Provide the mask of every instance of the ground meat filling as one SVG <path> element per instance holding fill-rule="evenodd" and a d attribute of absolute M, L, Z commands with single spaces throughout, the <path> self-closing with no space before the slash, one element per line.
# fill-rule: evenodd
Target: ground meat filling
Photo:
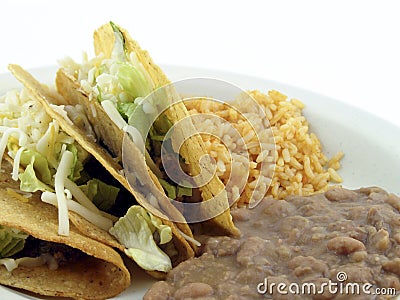
<path fill-rule="evenodd" d="M 25 246 L 23 250 L 15 255 L 13 258 L 30 257 L 38 257 L 44 254 L 50 254 L 56 261 L 58 266 L 61 266 L 76 262 L 88 256 L 86 254 L 79 250 L 63 244 L 56 243 L 40 240 L 29 236 L 26 240 Z"/>
<path fill-rule="evenodd" d="M 306 197 L 292 196 L 284 200 L 264 199 L 261 204 L 254 209 L 239 208 L 231 211 L 236 225 L 242 231 L 242 237 L 238 239 L 227 237 L 211 237 L 204 243 L 203 254 L 199 257 L 181 263 L 168 274 L 166 281 L 156 283 L 145 295 L 145 299 L 252 299 L 256 298 L 281 299 L 387 299 L 391 297 L 373 294 L 379 288 L 387 293 L 400 290 L 400 198 L 377 188 L 365 188 L 353 191 L 337 188 L 321 194 Z M 349 285 L 341 293 L 338 287 L 347 283 L 358 283 L 360 288 L 367 283 L 369 295 L 365 294 L 362 289 L 357 296 L 357 290 Z M 302 289 L 302 284 L 312 284 L 318 289 L 298 291 L 287 289 L 294 282 Z M 279 283 L 286 283 L 286 289 L 279 293 L 276 288 Z M 328 282 L 336 283 L 336 289 L 328 289 Z"/>

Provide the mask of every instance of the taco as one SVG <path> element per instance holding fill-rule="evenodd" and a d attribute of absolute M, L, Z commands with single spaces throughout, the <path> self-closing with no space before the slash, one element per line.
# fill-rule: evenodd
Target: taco
<path fill-rule="evenodd" d="M 84 107 L 86 114 L 98 137 L 116 161 L 120 161 L 124 150 L 122 146 L 125 142 L 127 128 L 135 128 L 135 132 L 140 134 L 139 138 L 133 139 L 136 144 L 145 144 L 143 155 L 137 155 L 136 164 L 144 157 L 150 176 L 156 187 L 162 188 L 169 198 L 183 203 L 200 202 L 204 204 L 198 213 L 208 216 L 218 210 L 218 215 L 200 223 L 203 230 L 220 234 L 239 235 L 238 229 L 233 224 L 229 209 L 229 204 L 223 184 L 213 172 L 207 162 L 201 163 L 201 159 L 207 156 L 203 141 L 188 118 L 189 114 L 167 77 L 152 60 L 147 51 L 141 49 L 125 30 L 111 22 L 98 28 L 94 34 L 94 46 L 96 57 L 90 60 L 86 57 L 81 65 L 69 59 L 64 60 L 62 67 L 57 73 L 56 84 L 58 92 L 72 105 L 80 104 Z M 204 182 L 204 177 L 209 178 L 205 184 L 188 184 L 171 180 L 163 168 L 160 150 L 167 142 L 171 143 L 170 147 L 179 154 L 179 165 L 191 178 L 200 177 L 199 181 Z M 175 135 L 180 140 L 179 149 L 165 136 L 173 126 Z M 179 210 L 186 218 L 194 211 Z M 205 205 L 209 199 L 218 199 L 211 205 Z M 183 125 L 177 126 L 184 119 Z"/>
<path fill-rule="evenodd" d="M 0 149 L 1 155 L 12 162 L 11 179 L 19 184 L 17 192 L 28 193 L 41 192 L 41 201 L 58 207 L 58 228 L 60 236 L 70 236 L 70 222 L 84 235 L 107 245 L 123 251 L 133 258 L 138 265 L 155 276 L 159 277 L 180 262 L 194 255 L 194 251 L 171 222 L 156 217 L 136 203 L 129 186 L 122 180 L 122 185 L 110 175 L 99 162 L 104 162 L 105 151 L 96 144 L 93 136 L 85 134 L 63 114 L 72 107 L 62 106 L 66 110 L 54 109 L 56 103 L 66 102 L 48 87 L 39 83 L 28 73 L 18 66 L 13 65 L 9 67 L 25 87 L 22 91 L 10 91 L 0 99 L 0 128 L 1 132 Z M 86 125 L 86 131 L 91 132 L 90 125 L 83 114 L 79 116 Z M 85 149 L 91 150 L 95 154 L 92 158 Z"/>
<path fill-rule="evenodd" d="M 11 178 L 12 166 L 7 162 L 2 163 L 5 172 L 0 173 L 0 284 L 22 289 L 43 295 L 69 297 L 79 299 L 102 299 L 112 297 L 120 293 L 130 285 L 130 274 L 124 264 L 120 255 L 110 247 L 87 237 L 83 235 L 72 225 L 68 236 L 62 236 L 58 234 L 58 214 L 57 209 L 41 201 L 39 192 L 31 193 L 28 198 L 26 193 L 21 193 L 18 183 Z"/>

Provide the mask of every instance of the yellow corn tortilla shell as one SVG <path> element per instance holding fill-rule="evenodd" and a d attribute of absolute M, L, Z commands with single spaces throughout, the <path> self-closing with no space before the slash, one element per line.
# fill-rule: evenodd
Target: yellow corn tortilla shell
<path fill-rule="evenodd" d="M 101 142 L 106 145 L 108 149 L 112 152 L 113 156 L 107 152 L 104 148 L 94 143 L 93 148 L 97 148 L 97 154 L 100 150 L 105 153 L 102 159 L 98 159 L 102 165 L 106 167 L 115 178 L 122 183 L 128 190 L 132 190 L 125 176 L 121 174 L 122 166 L 118 163 L 122 156 L 122 147 L 124 136 L 124 132 L 118 128 L 115 124 L 109 117 L 103 109 L 101 105 L 97 100 L 89 101 L 89 97 L 81 90 L 79 84 L 74 77 L 66 73 L 63 69 L 58 69 L 56 77 L 56 83 L 57 89 L 65 100 L 64 104 L 75 105 L 79 104 L 83 107 L 88 118 Z M 170 202 L 165 199 L 159 199 L 159 203 L 164 210 L 175 220 L 182 220 L 175 224 L 184 234 L 193 237 L 192 232 L 181 214 Z M 136 170 L 139 173 L 147 172 L 155 186 L 148 184 L 148 188 L 155 188 L 164 193 L 163 188 L 155 175 L 146 164 L 145 169 Z M 146 200 L 140 201 L 141 196 L 136 191 L 135 196 L 140 204 L 145 205 Z M 139 149 L 126 138 L 125 143 L 131 143 L 130 149 L 134 151 Z M 138 157 L 142 157 L 142 154 L 136 151 L 132 156 Z M 197 250 L 197 247 L 191 243 L 191 247 Z M 136 164 L 139 169 L 143 164 Z M 92 152 L 88 148 L 87 152 Z M 80 134 L 84 134 L 82 131 Z M 156 194 L 154 191 L 152 194 Z"/>
<path fill-rule="evenodd" d="M 98 125 L 101 139 L 118 158 L 122 151 L 122 140 L 123 132 L 112 122 L 99 103 L 95 99 L 89 102 L 89 97 L 86 97 L 86 104 L 82 103 L 80 97 L 84 94 L 81 90 L 79 84 L 75 78 L 67 74 L 61 69 L 57 75 L 56 82 L 58 91 L 66 98 L 76 99 L 72 102 L 82 104 L 87 110 L 89 120 L 94 124 L 100 123 L 96 119 L 99 115 L 103 121 Z M 216 211 L 221 213 L 203 224 L 210 232 L 222 234 L 234 235 L 238 235 L 239 233 L 232 220 L 230 213 L 229 206 L 224 184 L 219 179 L 215 173 L 208 183 L 200 187 L 203 201 L 215 198 L 219 199 L 214 206 L 204 206 L 203 209 L 212 211 L 204 211 L 203 214 L 208 216 L 213 214 Z M 201 173 L 200 158 L 207 154 L 205 146 L 199 134 L 191 135 L 196 131 L 193 124 L 185 123 L 186 128 L 180 126 L 180 134 L 184 142 L 178 152 L 188 164 L 190 174 L 195 177 Z M 159 67 L 155 64 L 147 51 L 141 49 L 138 43 L 132 39 L 127 31 L 118 26 L 124 36 L 126 51 L 130 53 L 134 52 L 153 81 L 156 88 L 171 84 L 168 78 Z M 106 23 L 94 32 L 94 47 L 96 55 L 103 53 L 106 58 L 110 57 L 114 46 L 114 33 L 110 23 Z M 178 101 L 171 106 L 166 112 L 167 117 L 174 125 L 184 118 L 189 116 L 188 112 L 182 101 Z M 157 179 L 150 171 L 155 183 L 157 184 Z M 210 167 L 202 165 L 204 170 Z M 95 116 L 93 116 L 93 108 L 95 108 Z M 179 132 L 179 129 L 174 128 L 174 130 Z M 184 138 L 190 136 L 187 140 Z"/>
<path fill-rule="evenodd" d="M 91 138 L 87 136 L 84 131 L 72 123 L 69 119 L 65 119 L 52 105 L 56 104 L 59 105 L 62 103 L 66 104 L 66 100 L 59 95 L 54 93 L 46 86 L 37 81 L 33 76 L 18 65 L 9 65 L 9 69 L 14 75 L 30 92 L 43 106 L 49 116 L 56 120 L 63 131 L 74 138 L 82 147 L 96 158 L 105 168 L 112 175 L 136 198 L 137 202 L 143 206 L 147 203 L 142 194 L 135 192 L 130 186 L 122 172 L 122 168 L 103 147 L 99 145 Z M 92 238 L 108 245 L 119 249 L 123 248 L 109 233 L 88 222 L 78 215 L 74 215 L 71 220 L 80 231 Z M 170 226 L 173 234 L 173 242 L 175 247 L 178 252 L 178 256 L 172 264 L 175 265 L 189 258 L 194 256 L 193 246 L 188 243 L 179 232 L 175 226 L 175 224 L 171 222 L 166 217 L 162 219 L 163 224 Z M 192 236 L 191 230 L 186 223 L 177 223 L 177 226 L 187 235 Z M 166 203 L 167 209 L 169 204 L 174 209 L 173 213 L 180 214 L 170 203 Z M 162 212 L 159 212 L 155 215 L 160 216 Z M 133 151 L 138 148 L 132 147 Z M 179 215 L 173 217 L 179 217 Z"/>
<path fill-rule="evenodd" d="M 19 189 L 18 182 L 12 181 L 10 174 L 12 169 L 7 162 L 2 165 L 6 170 L 0 173 L 0 224 L 6 226 L 18 229 L 38 239 L 67 245 L 80 250 L 87 254 L 82 261 L 70 263 L 55 270 L 51 270 L 45 265 L 32 268 L 21 266 L 9 273 L 4 266 L 0 266 L 0 284 L 22 289 L 43 295 L 69 297 L 80 299 L 101 299 L 108 298 L 118 295 L 130 285 L 130 274 L 124 264 L 120 255 L 111 247 L 82 235 L 74 225 L 70 225 L 70 236 L 58 236 L 58 214 L 56 208 L 41 201 L 39 192 L 33 194 L 26 203 L 7 193 L 7 188 Z"/>

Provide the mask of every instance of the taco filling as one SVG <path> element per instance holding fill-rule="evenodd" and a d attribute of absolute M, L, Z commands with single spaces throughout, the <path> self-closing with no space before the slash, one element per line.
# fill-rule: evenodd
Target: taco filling
<path fill-rule="evenodd" d="M 18 182 L 12 180 L 10 174 L 13 166 L 8 162 L 3 160 L 3 168 L 4 172 L 0 173 L 0 284 L 23 289 L 44 295 L 70 297 L 78 299 L 103 299 L 117 295 L 127 288 L 130 283 L 130 275 L 122 260 L 121 256 L 112 248 L 81 234 L 75 226 L 71 224 L 69 236 L 58 235 L 58 212 L 56 208 L 43 202 L 40 191 L 27 194 L 18 193 Z"/>
<path fill-rule="evenodd" d="M 31 267 L 41 266 L 46 264 L 50 270 L 54 270 L 58 269 L 59 265 L 63 266 L 71 262 L 75 262 L 82 258 L 84 254 L 80 250 L 61 244 L 41 240 L 33 237 L 15 228 L 0 225 L 0 265 L 4 265 L 7 271 L 11 272 L 20 266 Z"/>
<path fill-rule="evenodd" d="M 106 232 L 110 231 L 118 239 L 129 231 L 129 239 L 134 239 L 136 243 L 123 243 L 131 257 L 146 270 L 151 271 L 155 270 L 165 272 L 172 268 L 171 260 L 177 253 L 172 243 L 172 235 L 170 226 L 161 224 L 161 220 L 146 211 L 141 207 L 134 204 L 133 197 L 115 182 L 89 154 L 70 136 L 61 129 L 57 121 L 48 115 L 40 102 L 32 98 L 27 89 L 20 91 L 10 91 L 0 99 L 0 152 L 2 156 L 11 160 L 13 166 L 11 177 L 15 182 L 19 182 L 19 188 L 7 188 L 7 194 L 28 202 L 33 193 L 40 191 L 42 201 L 58 208 L 58 234 L 64 236 L 68 236 L 70 231 L 70 221 L 76 222 L 76 215 L 70 216 L 69 212 L 74 212 L 87 221 Z M 66 107 L 66 111 L 73 111 L 77 120 L 81 120 L 88 130 L 92 130 L 84 114 L 80 114 L 78 107 Z M 131 216 L 134 218 L 134 224 L 130 223 L 122 227 L 118 226 Z M 139 255 L 140 250 L 154 258 L 150 261 L 143 255 Z M 13 244 L 8 244 L 0 247 L 1 251 L 9 249 Z M 15 246 L 23 245 L 24 239 L 15 240 Z M 11 236 L 12 231 L 6 231 L 10 234 L 4 235 L 7 240 L 12 236 L 18 237 L 17 233 Z M 136 218 L 134 214 L 140 214 L 141 218 Z M 131 210 L 124 216 L 130 206 Z M 121 216 L 121 220 L 114 224 Z M 39 254 L 39 261 L 43 260 Z M 11 250 L 21 249 L 15 247 Z"/>
<path fill-rule="evenodd" d="M 112 217 L 102 213 L 92 201 L 96 199 L 97 203 L 108 202 L 108 206 L 112 206 L 118 193 L 118 189 L 105 183 L 94 185 L 100 181 L 89 177 L 83 166 L 90 158 L 88 153 L 71 137 L 61 130 L 56 120 L 52 120 L 46 113 L 41 104 L 31 98 L 25 89 L 20 92 L 12 91 L 0 98 L 0 111 L 2 116 L 0 120 L 0 128 L 1 132 L 0 149 L 1 157 L 5 154 L 11 158 L 13 162 L 12 179 L 20 182 L 19 191 L 29 193 L 39 191 L 44 192 L 42 197 L 44 201 L 49 197 L 55 199 L 59 210 L 59 235 L 68 235 L 69 231 L 68 212 L 68 207 L 71 203 L 73 196 L 76 201 L 73 205 L 77 213 L 89 215 L 89 221 L 106 230 L 112 227 Z M 79 186 L 91 187 L 91 193 L 84 194 Z M 109 193 L 100 193 L 106 189 Z M 97 187 L 102 186 L 102 191 Z"/>
<path fill-rule="evenodd" d="M 89 60 L 86 54 L 84 54 L 83 63 L 79 64 L 68 58 L 64 59 L 61 64 L 65 72 L 75 77 L 80 84 L 82 89 L 88 96 L 90 101 L 98 101 L 108 116 L 118 128 L 131 134 L 136 144 L 144 146 L 144 153 L 147 165 L 158 178 L 161 185 L 168 197 L 174 200 L 182 201 L 190 197 L 193 202 L 193 195 L 196 194 L 200 201 L 200 195 L 183 182 L 179 184 L 171 180 L 163 170 L 161 158 L 161 147 L 164 142 L 164 147 L 169 144 L 168 148 L 172 149 L 170 138 L 165 136 L 171 129 L 173 124 L 163 111 L 167 106 L 165 98 L 155 97 L 145 98 L 157 88 L 153 80 L 138 58 L 135 52 L 129 52 L 126 47 L 124 36 L 118 27 L 110 22 L 114 35 L 114 46 L 109 59 L 102 53 Z M 179 164 L 182 169 L 188 172 L 184 160 L 179 155 Z M 120 155 L 119 149 L 110 149 L 116 156 Z"/>
<path fill-rule="evenodd" d="M 198 227 L 207 232 L 222 234 L 238 235 L 239 231 L 233 224 L 229 211 L 229 203 L 225 187 L 214 173 L 212 163 L 207 154 L 201 137 L 197 131 L 180 96 L 165 74 L 153 61 L 147 51 L 141 49 L 138 43 L 130 37 L 127 31 L 110 22 L 97 29 L 94 33 L 94 48 L 96 56 L 91 60 L 84 53 L 83 64 L 78 64 L 68 57 L 61 62 L 61 68 L 57 71 L 56 82 L 57 91 L 72 105 L 82 105 L 98 139 L 97 143 L 113 156 L 113 162 L 107 160 L 105 165 L 120 162 L 122 157 L 128 152 L 136 169 L 140 164 L 140 171 L 134 170 L 130 174 L 129 165 L 123 167 L 128 169 L 129 176 L 133 173 L 134 181 L 128 179 L 127 173 L 116 174 L 115 170 L 124 172 L 120 163 L 108 170 L 121 182 L 128 184 L 138 196 L 140 204 L 150 210 L 154 208 L 159 209 L 170 220 L 174 220 L 177 228 L 195 250 L 198 244 L 192 239 L 193 234 L 187 223 L 200 223 Z M 147 198 L 148 194 L 157 195 L 155 203 Z M 132 141 L 125 144 L 126 136 L 130 136 Z M 142 168 L 141 158 L 146 166 Z M 141 190 L 145 184 L 147 190 Z M 181 202 L 189 202 L 187 206 Z M 218 201 L 207 201 L 214 199 Z"/>

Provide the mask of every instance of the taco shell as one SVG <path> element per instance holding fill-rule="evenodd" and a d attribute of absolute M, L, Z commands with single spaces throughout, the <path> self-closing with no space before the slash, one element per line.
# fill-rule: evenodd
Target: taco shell
<path fill-rule="evenodd" d="M 58 235 L 58 216 L 56 208 L 40 201 L 40 193 L 34 193 L 26 203 L 6 192 L 8 188 L 18 189 L 18 183 L 10 179 L 11 169 L 8 164 L 4 163 L 5 172 L 0 173 L 0 225 L 20 230 L 37 239 L 50 242 L 66 245 L 79 250 L 86 254 L 79 260 L 60 266 L 55 270 L 50 270 L 47 265 L 32 267 L 20 266 L 9 273 L 5 267 L 0 265 L 0 284 L 22 289 L 43 295 L 69 297 L 79 299 L 101 299 L 108 298 L 118 295 L 130 285 L 130 274 L 124 264 L 120 255 L 109 246 L 82 235 L 76 227 L 72 225 L 69 237 Z"/>
<path fill-rule="evenodd" d="M 52 91 L 46 86 L 37 81 L 33 76 L 18 65 L 9 65 L 9 69 L 14 75 L 44 107 L 48 115 L 57 121 L 62 129 L 69 135 L 73 137 L 78 143 L 104 166 L 106 170 L 118 180 L 136 199 L 139 204 L 146 207 L 147 201 L 142 194 L 136 192 L 132 189 L 123 173 L 122 168 L 105 149 L 95 142 L 94 139 L 86 135 L 82 129 L 75 125 L 67 118 L 63 114 L 55 105 L 60 105 L 67 104 L 65 100 L 58 94 Z M 116 241 L 114 237 L 107 232 L 97 227 L 76 214 L 71 214 L 70 219 L 81 233 L 100 242 L 123 251 L 124 247 Z M 194 256 L 194 250 L 195 246 L 191 246 L 183 237 L 178 230 L 176 226 L 179 226 L 180 230 L 186 234 L 192 236 L 190 229 L 186 223 L 179 223 L 175 224 L 171 222 L 166 217 L 162 219 L 163 224 L 170 226 L 172 230 L 174 246 L 178 252 L 178 256 L 172 265 L 175 265 L 189 258 Z M 179 212 L 171 205 L 173 209 L 174 217 L 183 219 Z M 160 274 L 155 271 L 152 275 L 158 277 L 164 276 Z M 170 209 L 167 202 L 165 209 Z M 159 211 L 158 216 L 163 215 Z M 133 151 L 138 148 L 132 147 Z"/>
<path fill-rule="evenodd" d="M 62 69 L 57 72 L 56 83 L 58 91 L 62 95 L 72 103 L 77 104 L 81 104 L 86 108 L 86 112 L 89 120 L 99 134 L 99 138 L 110 150 L 117 158 L 121 156 L 122 150 L 123 131 L 117 127 L 105 112 L 99 103 L 93 98 L 91 102 L 88 96 L 82 90 L 76 78 L 68 74 Z M 222 212 L 218 215 L 210 220 L 204 222 L 203 227 L 207 231 L 220 234 L 237 235 L 240 233 L 233 223 L 230 213 L 228 200 L 224 185 L 214 173 L 208 182 L 200 187 L 203 202 L 214 198 L 218 199 L 215 204 L 203 206 L 203 215 L 212 215 L 214 211 Z M 199 176 L 204 170 L 208 171 L 203 175 L 208 175 L 212 173 L 210 166 L 205 164 L 201 165 L 200 158 L 207 154 L 204 144 L 199 134 L 192 134 L 196 132 L 194 125 L 190 122 L 185 122 L 185 126 L 173 128 L 184 142 L 178 151 L 188 166 L 191 176 Z M 127 31 L 119 27 L 124 39 L 126 50 L 129 53 L 135 53 L 138 60 L 143 66 L 153 81 L 156 89 L 171 84 L 171 82 L 158 66 L 154 63 L 147 51 L 141 49 L 138 43 L 132 39 Z M 107 23 L 94 32 L 94 47 L 96 55 L 103 54 L 106 58 L 110 57 L 113 50 L 115 37 L 111 24 Z M 174 124 L 189 116 L 188 112 L 182 101 L 173 102 L 174 104 L 170 106 L 166 112 L 167 118 Z M 158 179 L 150 172 L 151 176 L 157 187 L 159 187 Z M 97 122 L 100 115 L 102 122 Z"/>

